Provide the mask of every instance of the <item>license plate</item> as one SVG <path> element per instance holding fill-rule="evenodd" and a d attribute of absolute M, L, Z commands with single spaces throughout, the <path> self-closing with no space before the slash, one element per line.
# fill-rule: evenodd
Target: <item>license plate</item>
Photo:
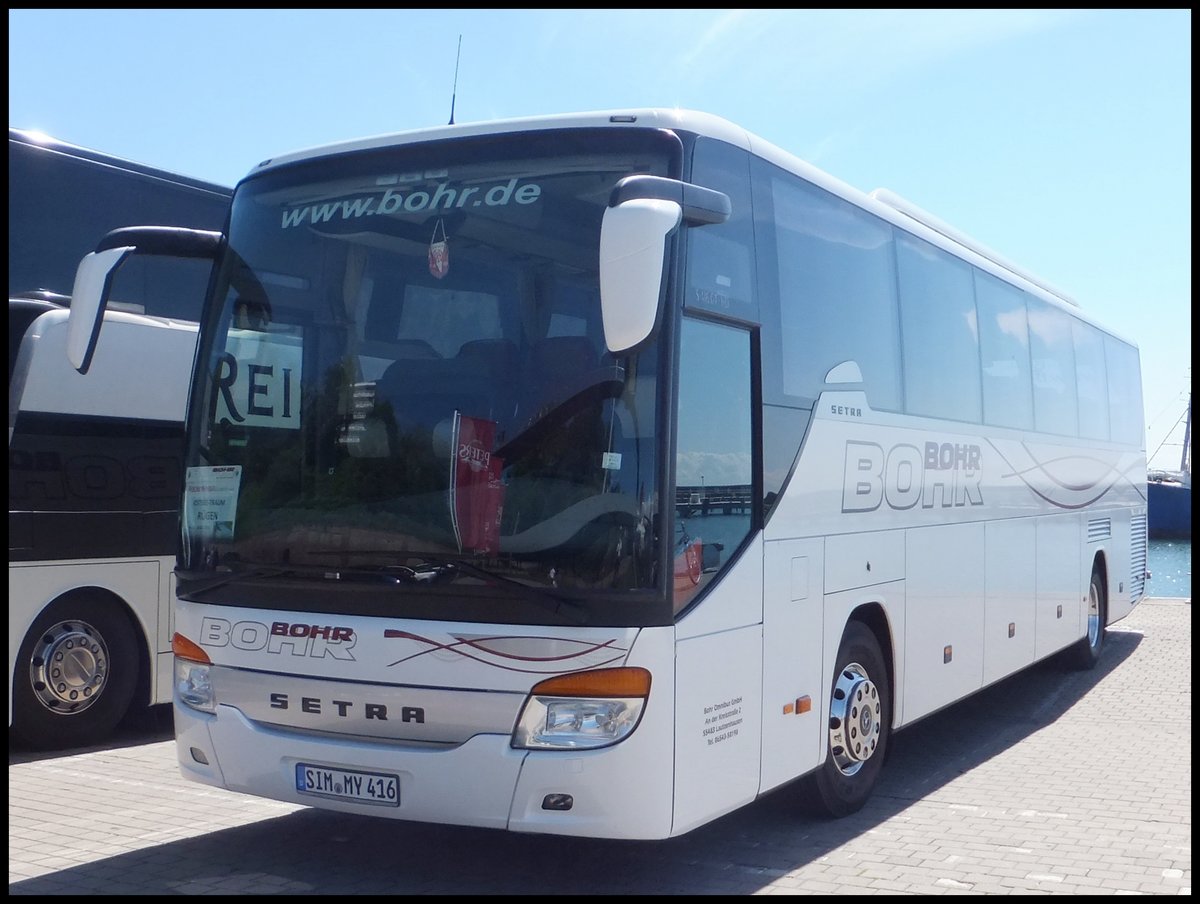
<path fill-rule="evenodd" d="M 399 806 L 399 780 L 397 775 L 341 769 L 306 763 L 297 763 L 295 777 L 297 791 L 302 794 L 383 806 Z"/>

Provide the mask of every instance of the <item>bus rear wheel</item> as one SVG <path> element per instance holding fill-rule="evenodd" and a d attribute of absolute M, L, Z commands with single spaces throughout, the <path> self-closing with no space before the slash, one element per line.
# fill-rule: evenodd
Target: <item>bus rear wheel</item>
<path fill-rule="evenodd" d="M 811 813 L 837 818 L 856 812 L 866 803 L 878 782 L 890 737 L 891 711 L 891 691 L 886 662 L 874 633 L 863 622 L 851 621 L 847 626 L 838 651 L 828 715 L 828 749 L 825 762 L 815 771 L 801 779 L 799 787 L 802 806 Z"/>
<path fill-rule="evenodd" d="M 1104 645 L 1107 617 L 1107 595 L 1103 578 L 1098 566 L 1092 573 L 1089 587 L 1086 616 L 1087 634 L 1067 650 L 1067 659 L 1070 666 L 1078 670 L 1090 670 L 1098 664 Z"/>
<path fill-rule="evenodd" d="M 13 677 L 13 735 L 17 742 L 33 749 L 50 750 L 81 746 L 98 741 L 109 735 L 129 709 L 137 682 L 138 652 L 133 630 L 126 615 L 106 600 L 84 591 L 57 599 L 39 615 L 22 642 Z"/>

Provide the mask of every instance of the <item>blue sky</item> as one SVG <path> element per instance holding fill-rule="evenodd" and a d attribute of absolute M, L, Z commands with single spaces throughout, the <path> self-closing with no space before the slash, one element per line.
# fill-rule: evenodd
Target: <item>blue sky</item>
<path fill-rule="evenodd" d="M 448 122 L 461 35 L 454 108 L 455 121 L 629 107 L 680 106 L 722 115 L 864 191 L 888 187 L 1070 295 L 1099 320 L 1141 346 L 1150 464 L 1173 469 L 1179 465 L 1191 366 L 1191 10 L 9 10 L 9 125 L 205 179 L 232 185 L 261 159 L 312 145 Z"/>

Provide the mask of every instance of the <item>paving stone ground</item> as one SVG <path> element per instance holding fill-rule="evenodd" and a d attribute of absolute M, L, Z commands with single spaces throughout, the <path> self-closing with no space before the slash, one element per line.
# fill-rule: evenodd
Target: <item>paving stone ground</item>
<path fill-rule="evenodd" d="M 105 746 L 50 756 L 9 752 L 9 894 L 708 894 L 1191 894 L 1191 600 L 1153 598 L 1108 632 L 1104 659 L 1094 672 L 1071 673 L 1052 663 L 1032 667 L 897 734 L 882 786 L 865 809 L 834 823 L 797 814 L 785 790 L 682 837 L 661 842 L 610 842 L 403 823 L 328 813 L 239 795 L 184 781 L 178 773 L 167 711 Z"/>

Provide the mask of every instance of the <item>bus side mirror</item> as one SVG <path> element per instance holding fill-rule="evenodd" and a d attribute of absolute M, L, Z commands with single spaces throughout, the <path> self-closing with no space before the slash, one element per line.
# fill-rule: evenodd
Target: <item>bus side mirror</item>
<path fill-rule="evenodd" d="M 662 177 L 639 175 L 624 178 L 615 186 L 602 220 L 600 240 L 599 273 L 603 327 L 608 350 L 615 354 L 627 352 L 643 342 L 652 335 L 658 322 L 666 280 L 667 240 L 683 221 L 693 226 L 723 222 L 729 218 L 731 208 L 728 196 L 720 192 Z"/>
<path fill-rule="evenodd" d="M 107 234 L 99 243 L 95 251 L 85 256 L 78 266 L 71 298 L 66 345 L 69 363 L 81 374 L 87 374 L 91 364 L 116 270 L 129 254 L 140 254 L 215 259 L 224 237 L 222 233 L 178 227 L 160 227 L 148 226 L 117 229 Z"/>
<path fill-rule="evenodd" d="M 135 249 L 129 245 L 87 254 L 78 265 L 71 296 L 66 343 L 66 352 L 70 363 L 81 375 L 88 372 L 95 349 L 114 273 L 118 266 Z"/>
<path fill-rule="evenodd" d="M 634 199 L 606 209 L 603 216 L 600 241 L 600 279 L 602 318 L 606 345 L 611 353 L 620 354 L 638 345 L 651 335 L 658 320 L 665 277 L 667 238 L 682 220 L 681 207 L 676 202 L 653 199 Z"/>

